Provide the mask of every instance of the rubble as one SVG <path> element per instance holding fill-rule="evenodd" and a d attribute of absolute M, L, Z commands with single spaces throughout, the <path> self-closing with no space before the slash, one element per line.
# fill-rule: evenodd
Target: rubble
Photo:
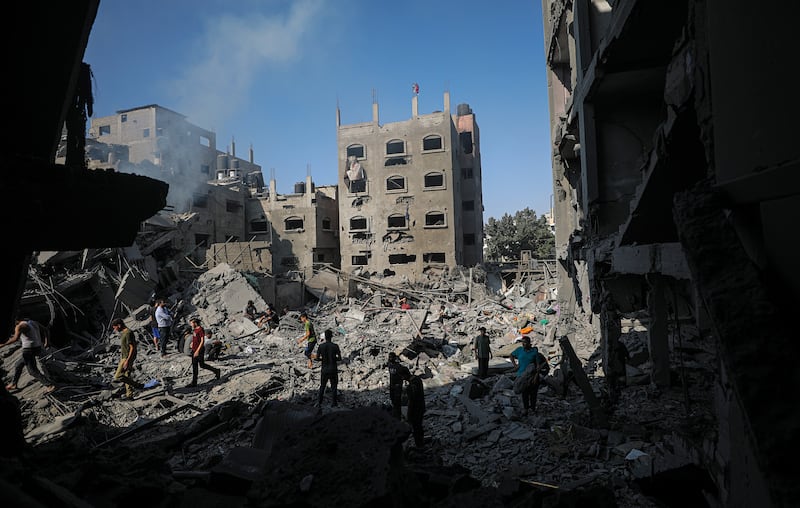
<path fill-rule="evenodd" d="M 287 310 L 274 332 L 259 327 L 242 315 L 248 299 L 261 309 L 267 305 L 246 275 L 224 264 L 204 272 L 174 279 L 162 292 L 177 310 L 176 333 L 163 360 L 150 337 L 149 310 L 147 291 L 126 291 L 126 304 L 119 299 L 124 278 L 137 270 L 121 250 L 44 256 L 31 270 L 36 289 L 26 296 L 30 313 L 51 326 L 59 339 L 45 363 L 58 388 L 48 395 L 23 372 L 18 393 L 27 445 L 23 459 L 2 459 L 4 473 L 22 466 L 36 473 L 33 484 L 11 474 L 4 487 L 12 498 L 47 505 L 54 498 L 65 504 L 75 497 L 87 506 L 122 505 L 133 490 L 154 505 L 299 506 L 451 506 L 500 506 L 547 498 L 553 507 L 591 491 L 608 506 L 658 506 L 657 500 L 644 495 L 636 481 L 693 464 L 693 450 L 703 445 L 703 428 L 713 431 L 708 403 L 710 380 L 701 360 L 714 354 L 710 343 L 699 342 L 688 324 L 683 326 L 683 370 L 690 400 L 681 389 L 656 391 L 640 379 L 648 373 L 644 326 L 634 315 L 623 322 L 622 339 L 632 351 L 629 384 L 612 404 L 604 385 L 596 335 L 590 325 L 570 324 L 569 343 L 582 364 L 593 401 L 563 379 L 563 353 L 556 337 L 559 315 L 544 291 L 492 290 L 487 282 L 496 276 L 483 267 L 430 274 L 424 283 L 413 286 L 389 277 L 361 274 L 345 294 L 318 285 L 305 307 Z M 302 335 L 299 312 L 307 312 L 318 333 L 330 328 L 344 358 L 339 370 L 339 408 L 313 408 L 319 383 L 319 367 L 309 370 L 296 339 Z M 386 358 L 390 351 L 423 380 L 426 394 L 425 449 L 415 449 L 408 424 L 390 418 Z M 520 397 L 514 393 L 509 356 L 525 328 L 552 365 L 533 416 L 522 417 Z M 125 389 L 110 382 L 119 357 L 117 338 L 108 334 L 108 321 L 122 310 L 139 343 L 139 356 L 134 378 L 149 385 L 129 401 L 120 397 Z M 224 344 L 220 358 L 208 362 L 222 370 L 221 380 L 202 370 L 197 387 L 188 388 L 192 362 L 184 352 L 188 318 L 197 317 Z M 477 364 L 469 348 L 479 326 L 486 326 L 494 354 L 486 380 L 476 378 Z M 4 370 L 9 373 L 20 351 L 3 348 L 0 353 Z M 384 305 L 404 294 L 415 305 L 410 311 Z M 56 272 L 83 281 L 71 290 L 54 280 Z M 609 413 L 606 423 L 599 426 L 590 409 L 596 403 Z M 124 473 L 112 464 L 114 455 L 128 456 Z M 545 288 L 541 281 L 530 281 L 532 287 Z M 48 321 L 50 308 L 57 317 Z"/>

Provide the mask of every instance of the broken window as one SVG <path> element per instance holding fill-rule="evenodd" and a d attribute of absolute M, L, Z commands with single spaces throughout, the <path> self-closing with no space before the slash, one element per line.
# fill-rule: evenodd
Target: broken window
<path fill-rule="evenodd" d="M 423 151 L 438 150 L 442 150 L 442 138 L 437 135 L 430 135 L 423 138 Z"/>
<path fill-rule="evenodd" d="M 354 265 L 367 265 L 368 263 L 368 256 L 364 255 L 355 255 L 351 257 L 351 264 Z"/>
<path fill-rule="evenodd" d="M 111 126 L 109 125 L 102 125 L 100 126 L 99 127 L 99 135 L 110 135 L 111 133 Z"/>
<path fill-rule="evenodd" d="M 393 228 L 406 228 L 407 226 L 406 216 L 399 214 L 393 214 L 388 217 L 388 228 L 392 229 Z"/>
<path fill-rule="evenodd" d="M 322 253 L 318 253 L 317 256 L 317 261 L 320 262 L 324 262 L 325 260 L 325 255 Z"/>
<path fill-rule="evenodd" d="M 404 154 L 405 150 L 404 141 L 395 139 L 396 140 L 390 140 L 386 145 L 386 155 L 400 154 Z"/>
<path fill-rule="evenodd" d="M 384 164 L 385 166 L 386 167 L 398 165 L 406 165 L 408 162 L 406 158 L 404 157 L 389 157 L 391 158 L 387 158 Z"/>
<path fill-rule="evenodd" d="M 474 200 L 465 200 L 467 201 L 462 201 L 462 209 L 465 211 L 474 211 L 475 207 L 475 203 Z"/>
<path fill-rule="evenodd" d="M 400 191 L 405 190 L 406 185 L 406 181 L 405 177 L 396 175 L 394 176 L 390 176 L 386 181 L 386 191 Z"/>
<path fill-rule="evenodd" d="M 367 217 L 352 217 L 350 220 L 350 231 L 367 231 Z"/>
<path fill-rule="evenodd" d="M 463 241 L 463 242 L 465 246 L 471 246 L 475 245 L 475 234 L 471 233 L 464 234 Z"/>
<path fill-rule="evenodd" d="M 461 173 L 462 175 L 462 179 L 472 179 L 473 177 L 473 168 L 469 167 L 471 168 L 462 168 Z"/>
<path fill-rule="evenodd" d="M 445 253 L 433 252 L 429 253 L 423 253 L 423 262 L 428 263 L 445 263 Z"/>
<path fill-rule="evenodd" d="M 200 208 L 206 208 L 208 205 L 208 194 L 193 194 L 193 207 Z"/>
<path fill-rule="evenodd" d="M 121 113 L 120 118 L 121 123 L 125 123 L 127 120 L 127 114 L 122 114 Z"/>
<path fill-rule="evenodd" d="M 331 219 L 327 217 L 324 217 L 322 220 L 322 229 L 325 230 L 331 230 Z"/>
<path fill-rule="evenodd" d="M 347 147 L 346 155 L 348 159 L 352 156 L 358 158 L 356 159 L 361 159 L 365 158 L 365 150 L 363 145 L 359 144 L 355 144 Z"/>
<path fill-rule="evenodd" d="M 366 178 L 361 180 L 351 180 L 349 186 L 349 191 L 352 193 L 357 193 L 366 192 L 366 186 L 367 182 Z"/>
<path fill-rule="evenodd" d="M 460 132 L 459 137 L 461 147 L 465 154 L 471 154 L 473 151 L 473 147 L 472 132 Z"/>
<path fill-rule="evenodd" d="M 242 207 L 243 205 L 239 202 L 232 200 L 226 200 L 226 211 L 229 213 L 235 213 L 239 211 Z"/>
<path fill-rule="evenodd" d="M 298 217 L 289 217 L 285 219 L 285 231 L 291 231 L 302 230 L 304 225 L 302 218 Z"/>
<path fill-rule="evenodd" d="M 446 227 L 445 214 L 442 212 L 435 211 L 433 212 L 428 212 L 425 216 L 425 227 Z"/>
<path fill-rule="evenodd" d="M 146 138 L 150 137 L 150 128 L 144 128 L 142 132 L 143 139 L 144 138 Z"/>
<path fill-rule="evenodd" d="M 268 222 L 262 219 L 263 220 L 254 220 L 250 221 L 250 231 L 256 233 L 261 232 L 265 233 L 269 231 Z"/>
<path fill-rule="evenodd" d="M 444 187 L 444 174 L 440 172 L 434 172 L 424 175 L 424 188 L 440 188 Z"/>
<path fill-rule="evenodd" d="M 388 256 L 389 264 L 405 264 L 415 262 L 416 258 L 416 255 L 400 254 L 393 254 Z"/>

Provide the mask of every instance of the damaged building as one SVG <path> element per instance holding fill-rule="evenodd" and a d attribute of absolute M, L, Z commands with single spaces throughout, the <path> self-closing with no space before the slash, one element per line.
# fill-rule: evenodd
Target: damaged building
<path fill-rule="evenodd" d="M 378 102 L 372 102 L 372 122 L 342 125 L 340 113 L 337 109 L 340 237 L 342 269 L 347 272 L 386 273 L 402 275 L 416 281 L 431 267 L 473 266 L 482 262 L 483 216 L 479 132 L 474 113 L 467 103 L 458 105 L 456 114 L 451 115 L 449 91 L 444 93 L 444 111 L 419 114 L 417 95 L 412 98 L 411 120 L 383 124 L 379 123 Z"/>
<path fill-rule="evenodd" d="M 796 228 L 799 207 L 798 148 L 777 133 L 795 131 L 799 105 L 794 95 L 776 102 L 775 83 L 789 83 L 796 45 L 797 5 L 778 2 L 543 0 L 543 13 L 553 155 L 553 184 L 562 331 L 568 332 L 570 319 L 589 319 L 601 337 L 605 375 L 613 376 L 613 360 L 621 342 L 620 321 L 635 314 L 647 331 L 651 384 L 661 390 L 674 390 L 686 385 L 692 349 L 705 342 L 714 354 L 708 360 L 713 380 L 713 426 L 693 421 L 690 409 L 699 402 L 686 397 L 686 422 L 697 434 L 688 441 L 696 465 L 710 476 L 723 506 L 789 506 L 797 503 L 797 462 L 798 408 L 779 393 L 799 387 L 797 371 L 782 359 L 797 357 L 797 334 L 786 320 L 800 292 L 800 283 L 794 263 L 796 242 L 787 239 Z"/>

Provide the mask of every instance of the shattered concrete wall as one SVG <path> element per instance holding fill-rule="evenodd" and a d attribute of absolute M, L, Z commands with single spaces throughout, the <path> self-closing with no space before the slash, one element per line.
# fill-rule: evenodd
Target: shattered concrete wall
<path fill-rule="evenodd" d="M 774 234 L 780 226 L 798 222 L 798 188 L 794 177 L 799 150 L 765 134 L 760 125 L 782 125 L 788 130 L 799 112 L 796 99 L 779 107 L 764 103 L 770 88 L 758 73 L 739 76 L 742 65 L 769 65 L 777 77 L 786 76 L 797 6 L 791 6 L 791 17 L 782 6 L 696 1 L 670 3 L 542 0 L 553 153 L 553 180 L 559 277 L 559 305 L 573 316 L 585 311 L 602 333 L 603 369 L 610 363 L 619 340 L 611 330 L 632 313 L 646 320 L 652 384 L 665 391 L 684 381 L 680 370 L 686 351 L 677 339 L 693 323 L 699 336 L 715 337 L 722 352 L 722 363 L 714 365 L 717 397 L 713 401 L 717 431 L 695 442 L 699 466 L 709 471 L 721 493 L 723 505 L 783 505 L 798 489 L 789 482 L 788 461 L 772 436 L 794 436 L 800 419 L 795 409 L 785 413 L 785 401 L 775 399 L 769 385 L 797 386 L 795 375 L 782 369 L 776 377 L 755 375 L 743 362 L 758 344 L 778 344 L 784 354 L 796 355 L 797 343 L 785 342 L 789 330 L 747 327 L 747 345 L 737 339 L 744 326 L 730 309 L 748 307 L 746 302 L 756 294 L 761 314 L 768 315 L 785 308 L 785 295 L 798 295 L 798 272 L 788 260 L 794 255 Z M 784 408 L 780 418 L 762 416 L 764 399 Z M 781 357 L 767 354 L 758 363 L 778 365 Z M 731 227 L 738 239 L 727 236 Z"/>

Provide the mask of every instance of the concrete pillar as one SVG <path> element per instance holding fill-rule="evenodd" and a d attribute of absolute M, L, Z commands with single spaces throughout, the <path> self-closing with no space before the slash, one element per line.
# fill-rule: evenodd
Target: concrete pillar
<path fill-rule="evenodd" d="M 418 116 L 418 97 L 419 96 L 415 95 L 412 98 L 412 118 L 417 118 Z"/>
<path fill-rule="evenodd" d="M 651 379 L 658 387 L 666 387 L 670 385 L 668 325 L 667 303 L 664 294 L 664 286 L 662 277 L 655 274 L 648 274 L 647 279 L 649 287 L 647 302 L 650 320 L 648 330 L 649 349 L 652 368 Z"/>
<path fill-rule="evenodd" d="M 448 91 L 444 91 L 444 113 L 449 114 L 450 114 L 450 95 Z"/>
<path fill-rule="evenodd" d="M 276 180 L 273 177 L 271 180 L 270 178 L 269 190 L 269 194 L 270 202 L 275 203 L 277 200 Z"/>
<path fill-rule="evenodd" d="M 252 165 L 254 162 L 254 151 L 251 143 L 249 150 L 249 161 Z"/>
<path fill-rule="evenodd" d="M 377 102 L 373 102 L 372 108 L 373 120 L 374 123 L 379 123 L 379 115 L 378 113 L 379 111 Z"/>

